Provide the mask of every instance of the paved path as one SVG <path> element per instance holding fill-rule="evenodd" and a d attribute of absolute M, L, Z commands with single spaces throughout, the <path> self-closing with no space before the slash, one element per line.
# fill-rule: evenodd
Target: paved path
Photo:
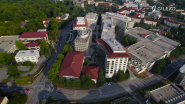
<path fill-rule="evenodd" d="M 45 62 L 47 58 L 45 56 L 41 56 L 43 57 L 40 57 L 38 64 L 35 65 L 35 68 L 31 71 L 27 73 L 23 73 L 19 75 L 22 77 L 22 76 L 26 76 L 34 74 L 39 68 L 41 64 Z"/>

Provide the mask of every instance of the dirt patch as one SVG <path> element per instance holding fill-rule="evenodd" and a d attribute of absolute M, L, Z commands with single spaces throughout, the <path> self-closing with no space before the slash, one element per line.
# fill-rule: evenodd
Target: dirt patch
<path fill-rule="evenodd" d="M 139 74 L 138 73 L 133 70 L 135 69 L 133 69 L 129 66 L 127 67 L 135 74 L 139 76 L 142 76 L 146 78 L 147 77 L 149 76 L 143 72 Z"/>

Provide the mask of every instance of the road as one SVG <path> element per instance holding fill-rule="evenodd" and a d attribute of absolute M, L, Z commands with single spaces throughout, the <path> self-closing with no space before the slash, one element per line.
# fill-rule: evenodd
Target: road
<path fill-rule="evenodd" d="M 56 59 L 56 56 L 61 53 L 62 48 L 66 41 L 66 38 L 67 34 L 70 30 L 73 23 L 74 22 L 70 22 L 66 28 L 65 28 L 60 31 L 60 35 L 61 37 L 58 43 L 59 47 L 57 49 L 57 54 L 54 56 L 52 58 L 43 72 L 33 85 L 27 86 L 18 86 L 14 85 L 8 88 L 6 85 L 0 85 L 0 90 L 7 91 L 11 91 L 9 92 L 15 91 L 19 91 L 23 93 L 28 94 L 30 97 L 28 104 L 39 104 L 42 100 L 47 98 L 47 97 L 51 96 L 55 99 L 64 99 L 69 100 L 74 102 L 78 101 L 82 101 L 90 102 L 99 100 L 103 100 L 109 98 L 111 98 L 117 95 L 127 93 L 131 93 L 136 90 L 147 86 L 158 82 L 164 79 L 165 77 L 166 76 L 152 75 L 143 79 L 139 79 L 135 77 L 132 75 L 130 79 L 120 83 L 113 83 L 112 85 L 108 85 L 106 84 L 98 88 L 91 90 L 77 90 L 73 89 L 57 88 L 52 87 L 54 88 L 48 87 L 50 86 L 50 82 L 47 79 L 47 73 L 50 69 L 51 65 L 53 64 Z M 30 91 L 25 91 L 26 88 L 30 89 Z M 68 27 L 69 25 L 69 29 Z"/>

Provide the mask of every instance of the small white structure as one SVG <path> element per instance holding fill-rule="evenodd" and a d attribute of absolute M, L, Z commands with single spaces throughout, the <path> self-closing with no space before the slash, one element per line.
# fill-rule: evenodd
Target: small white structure
<path fill-rule="evenodd" d="M 17 63 L 21 62 L 22 63 L 26 61 L 29 61 L 33 63 L 38 63 L 40 57 L 39 52 L 38 50 L 21 50 L 16 54 L 15 59 Z"/>
<path fill-rule="evenodd" d="M 73 30 L 86 30 L 86 29 L 88 26 L 87 19 L 83 17 L 77 17 L 74 21 Z"/>

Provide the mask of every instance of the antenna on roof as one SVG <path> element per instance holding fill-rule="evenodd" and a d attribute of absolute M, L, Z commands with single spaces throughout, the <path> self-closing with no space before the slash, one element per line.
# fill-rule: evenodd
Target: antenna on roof
<path fill-rule="evenodd" d="M 71 63 L 74 64 L 74 63 L 75 62 Z"/>

